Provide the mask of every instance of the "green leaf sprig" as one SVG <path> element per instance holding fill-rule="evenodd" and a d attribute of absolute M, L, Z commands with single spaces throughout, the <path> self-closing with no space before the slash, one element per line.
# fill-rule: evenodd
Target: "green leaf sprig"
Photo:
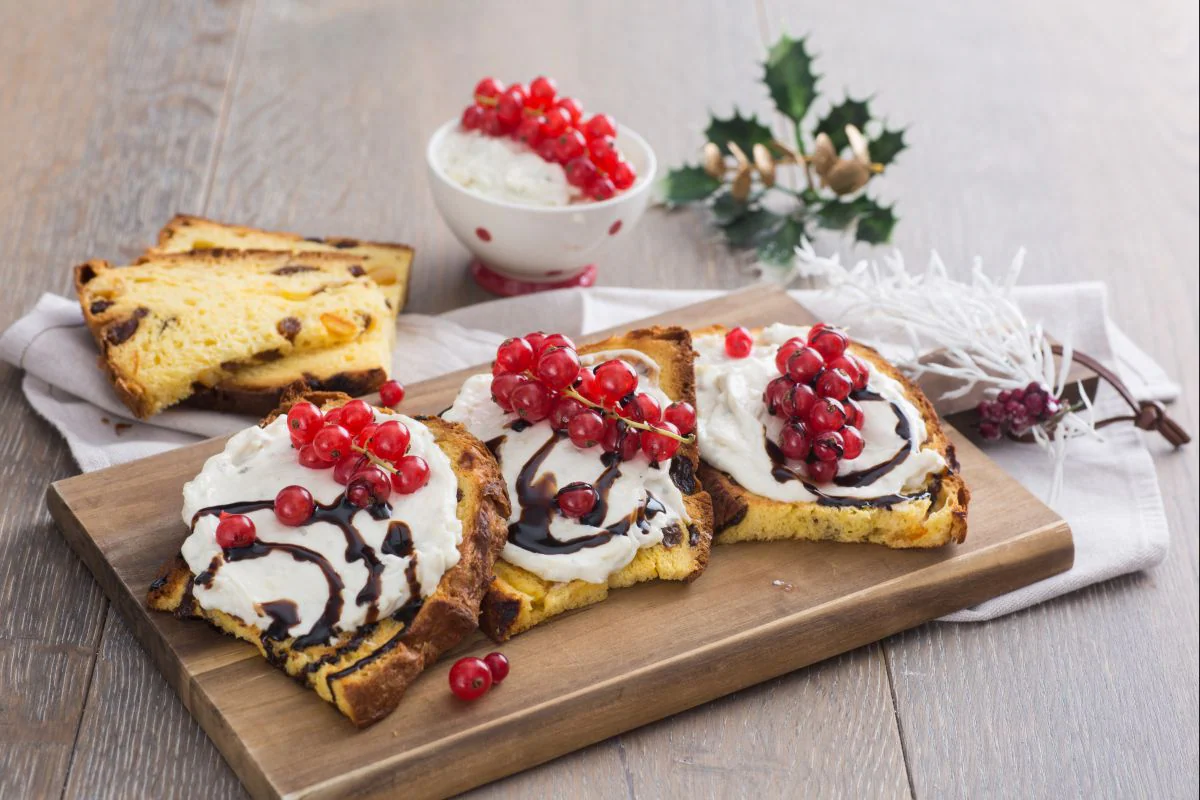
<path fill-rule="evenodd" d="M 670 169 L 659 185 L 662 200 L 667 207 L 704 203 L 712 212 L 713 223 L 722 230 L 730 247 L 755 250 L 760 261 L 783 266 L 792 264 L 796 244 L 819 228 L 843 231 L 870 245 L 888 242 L 897 220 L 893 206 L 883 206 L 868 194 L 866 186 L 905 150 L 904 129 L 891 129 L 871 116 L 870 99 L 845 98 L 807 129 L 804 121 L 820 95 L 805 38 L 793 39 L 785 35 L 769 49 L 762 80 L 780 113 L 793 123 L 795 144 L 782 143 L 756 115 L 744 116 L 736 108 L 730 118 L 710 117 L 702 163 Z M 804 188 L 794 189 L 777 183 L 777 168 L 793 165 L 803 169 Z M 766 203 L 773 198 L 785 198 L 783 211 L 779 202 Z"/>

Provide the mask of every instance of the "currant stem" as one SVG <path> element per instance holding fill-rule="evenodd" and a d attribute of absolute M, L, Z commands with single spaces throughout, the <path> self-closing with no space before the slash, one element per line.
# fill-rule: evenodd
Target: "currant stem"
<path fill-rule="evenodd" d="M 641 430 L 650 431 L 675 440 L 684 444 L 692 444 L 695 440 L 695 433 L 684 436 L 675 434 L 663 429 L 657 428 L 647 423 L 641 422 L 623 417 L 599 404 L 584 397 L 573 389 L 569 387 L 563 390 L 563 394 L 576 400 L 589 407 L 600 411 L 605 415 L 610 415 L 622 420 L 630 427 Z"/>
<path fill-rule="evenodd" d="M 366 457 L 371 463 L 383 469 L 387 472 L 394 474 L 399 472 L 391 463 L 384 460 L 369 451 L 364 447 L 352 443 L 351 448 L 353 452 L 359 453 Z"/>

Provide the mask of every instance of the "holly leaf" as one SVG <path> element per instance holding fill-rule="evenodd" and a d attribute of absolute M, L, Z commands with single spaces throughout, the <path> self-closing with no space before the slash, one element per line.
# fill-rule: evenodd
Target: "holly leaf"
<path fill-rule="evenodd" d="M 748 201 L 740 201 L 734 198 L 731 192 L 726 191 L 716 196 L 709 207 L 714 215 L 714 221 L 718 226 L 725 227 L 747 213 L 750 207 Z"/>
<path fill-rule="evenodd" d="M 861 216 L 870 213 L 879 207 L 874 200 L 861 195 L 851 200 L 844 200 L 834 199 L 825 201 L 816 213 L 818 224 L 823 228 L 835 230 L 846 230 Z"/>
<path fill-rule="evenodd" d="M 814 134 L 826 133 L 830 138 L 836 151 L 840 153 L 849 143 L 845 130 L 846 125 L 853 125 L 861 131 L 865 130 L 867 124 L 870 120 L 870 114 L 868 106 L 869 100 L 857 100 L 847 97 L 841 104 L 833 106 L 825 116 L 817 123 Z M 874 160 L 874 148 L 871 153 Z"/>
<path fill-rule="evenodd" d="M 806 39 L 793 40 L 785 34 L 770 48 L 765 65 L 764 81 L 779 111 L 797 123 L 801 122 L 817 95 L 818 76 L 812 70 L 813 60 L 806 48 Z"/>
<path fill-rule="evenodd" d="M 663 202 L 669 207 L 673 207 L 702 200 L 710 196 L 723 185 L 722 181 L 709 175 L 702 167 L 686 165 L 676 169 L 669 170 L 660 183 L 659 192 Z"/>
<path fill-rule="evenodd" d="M 725 154 L 733 154 L 728 145 L 732 140 L 749 158 L 754 144 L 759 143 L 769 145 L 774 137 L 769 127 L 758 120 L 756 114 L 744 118 L 735 107 L 733 116 L 727 119 L 721 119 L 713 115 L 705 132 L 707 140 L 717 144 Z"/>
<path fill-rule="evenodd" d="M 730 245 L 737 248 L 745 248 L 757 246 L 760 242 L 772 236 L 777 229 L 784 224 L 787 218 L 781 215 L 763 208 L 754 208 L 739 216 L 722 226 L 727 240 Z"/>
<path fill-rule="evenodd" d="M 883 207 L 879 205 L 874 200 L 868 199 L 863 213 L 859 216 L 855 232 L 855 237 L 857 241 L 873 245 L 881 244 L 888 241 L 897 222 L 893 207 Z"/>
<path fill-rule="evenodd" d="M 898 154 L 908 146 L 904 141 L 904 129 L 893 131 L 885 129 L 879 136 L 869 142 L 869 150 L 872 161 L 886 166 L 892 163 Z"/>
<path fill-rule="evenodd" d="M 787 266 L 791 264 L 795 255 L 795 250 L 802 238 L 806 236 L 806 231 L 803 220 L 794 217 L 788 217 L 779 227 L 775 229 L 771 236 L 758 245 L 757 254 L 760 261 L 777 266 Z"/>

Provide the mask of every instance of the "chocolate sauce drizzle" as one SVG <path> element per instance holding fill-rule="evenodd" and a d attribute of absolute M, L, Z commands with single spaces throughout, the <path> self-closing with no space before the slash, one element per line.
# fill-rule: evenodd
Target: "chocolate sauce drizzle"
<path fill-rule="evenodd" d="M 784 483 L 793 480 L 799 481 L 807 491 L 816 496 L 818 504 L 833 507 L 875 507 L 888 508 L 906 501 L 929 498 L 931 492 L 923 491 L 913 495 L 892 494 L 868 498 L 839 497 L 827 495 L 805 480 L 801 474 L 786 464 L 786 458 L 777 444 L 768 437 L 764 436 L 765 448 L 773 466 L 771 473 L 777 482 Z M 910 425 L 907 418 L 897 404 L 887 401 L 898 421 L 894 431 L 904 442 L 903 446 L 890 458 L 878 464 L 835 477 L 832 483 L 841 487 L 858 487 L 870 485 L 905 461 L 914 450 Z M 883 396 L 869 388 L 852 392 L 852 398 L 859 402 L 886 401 Z"/>
<path fill-rule="evenodd" d="M 316 504 L 313 514 L 306 525 L 323 522 L 333 525 L 343 533 L 346 541 L 346 562 L 362 561 L 368 570 L 367 580 L 355 599 L 357 606 L 369 605 L 366 617 L 367 624 L 377 622 L 379 614 L 378 603 L 384 566 L 373 548 L 369 546 L 353 523 L 354 516 L 362 510 L 378 521 L 390 518 L 392 508 L 387 504 L 374 504 L 364 509 L 353 505 L 343 492 L 332 504 Z M 299 545 L 257 540 L 247 547 L 226 549 L 223 554 L 228 563 L 264 557 L 272 552 L 286 552 L 298 561 L 315 564 L 323 573 L 329 588 L 329 594 L 323 613 L 308 632 L 296 638 L 292 646 L 299 648 L 328 643 L 335 637 L 344 602 L 343 596 L 344 584 L 333 565 L 320 553 Z M 409 527 L 404 522 L 394 521 L 389 525 L 381 550 L 384 554 L 410 558 L 406 573 L 411 599 L 421 600 L 421 587 L 416 575 L 417 560 Z M 264 639 L 280 640 L 287 637 L 287 631 L 299 622 L 298 609 L 293 601 L 279 600 L 260 604 L 263 613 L 273 620 L 264 635 Z M 274 508 L 274 500 L 237 501 L 203 508 L 192 516 L 192 529 L 202 516 L 216 516 L 222 513 L 241 514 Z M 195 578 L 195 583 L 209 587 L 221 561 L 215 557 L 207 569 Z"/>
<path fill-rule="evenodd" d="M 558 442 L 566 436 L 555 431 L 522 467 L 518 474 L 515 487 L 520 511 L 519 520 L 509 525 L 508 542 L 530 552 L 547 555 L 570 554 L 586 548 L 601 546 L 616 536 L 627 535 L 631 526 L 635 525 L 647 532 L 649 520 L 666 510 L 662 503 L 648 493 L 643 504 L 630 515 L 606 527 L 601 526 L 608 512 L 608 496 L 613 484 L 620 476 L 620 456 L 615 453 L 604 453 L 600 459 L 605 468 L 592 484 L 598 495 L 598 501 L 591 511 L 580 518 L 580 524 L 601 529 L 595 533 L 564 541 L 555 538 L 549 529 L 556 513 L 555 496 L 558 490 L 556 477 L 551 472 L 538 476 L 538 471 Z M 493 440 L 488 443 L 489 448 L 498 447 L 500 442 Z"/>

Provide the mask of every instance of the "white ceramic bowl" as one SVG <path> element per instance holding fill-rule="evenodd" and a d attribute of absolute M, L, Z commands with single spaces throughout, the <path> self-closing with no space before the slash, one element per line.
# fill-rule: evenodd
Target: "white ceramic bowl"
<path fill-rule="evenodd" d="M 588 285 L 594 277 L 594 262 L 617 237 L 629 235 L 642 215 L 650 196 L 656 170 L 656 160 L 653 151 L 642 137 L 625 127 L 618 129 L 617 146 L 639 175 L 635 185 L 608 200 L 557 207 L 531 206 L 492 199 L 462 187 L 444 174 L 436 154 L 444 136 L 459 124 L 457 117 L 441 126 L 430 138 L 426 153 L 431 190 L 440 214 L 458 239 L 488 271 L 508 280 L 507 288 L 482 279 L 476 266 L 476 276 L 486 287 L 507 295 L 566 285 Z"/>

